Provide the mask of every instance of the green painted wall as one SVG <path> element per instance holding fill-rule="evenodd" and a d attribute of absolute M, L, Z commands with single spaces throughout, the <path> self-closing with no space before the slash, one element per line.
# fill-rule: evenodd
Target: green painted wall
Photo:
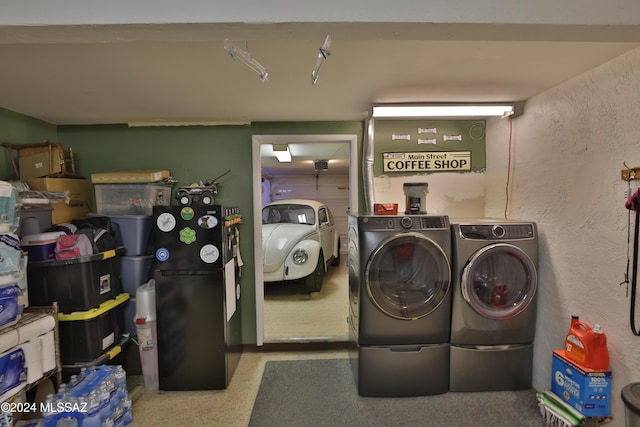
<path fill-rule="evenodd" d="M 242 342 L 248 344 L 256 343 L 255 316 L 255 270 L 253 264 L 254 253 L 252 175 L 252 134 L 358 134 L 358 164 L 361 164 L 364 127 L 363 122 L 260 122 L 245 126 L 211 126 L 130 128 L 126 125 L 56 126 L 0 108 L 0 141 L 15 144 L 33 143 L 48 140 L 59 142 L 66 148 L 73 148 L 77 173 L 89 178 L 92 173 L 134 169 L 168 169 L 180 186 L 215 178 L 228 170 L 232 171 L 219 180 L 219 193 L 215 203 L 239 207 L 245 219 L 245 225 L 241 227 L 242 256 L 245 261 L 240 282 L 241 288 Z M 1 150 L 0 157 L 2 179 L 10 179 L 14 172 L 6 150 Z M 364 206 L 360 166 L 358 170 L 360 205 Z"/>
<path fill-rule="evenodd" d="M 444 152 L 471 151 L 471 171 L 484 171 L 486 166 L 485 133 L 485 120 L 386 120 L 376 119 L 374 123 L 374 175 L 378 176 L 383 174 L 383 153 Z M 413 175 L 417 172 L 389 172 L 397 176 Z M 452 140 L 444 141 L 444 136 L 460 136 L 462 141 Z M 419 143 L 418 140 L 436 140 L 435 144 Z M 428 129 L 436 133 L 421 133 Z M 408 137 L 409 140 L 398 138 L 398 136 Z M 393 139 L 394 134 L 398 139 Z"/>
<path fill-rule="evenodd" d="M 180 186 L 217 177 L 228 170 L 232 171 L 219 180 L 219 192 L 216 203 L 228 206 L 238 206 L 246 220 L 241 228 L 241 248 L 244 265 L 240 282 L 241 290 L 242 340 L 244 344 L 256 344 L 255 315 L 255 286 L 253 217 L 252 172 L 252 134 L 359 134 L 359 154 L 362 150 L 363 123 L 357 122 L 316 122 L 270 123 L 254 123 L 249 126 L 228 126 L 156 127 L 130 128 L 125 125 L 81 126 L 62 126 L 58 127 L 59 141 L 65 147 L 72 147 L 75 154 L 76 169 L 79 174 L 88 177 L 93 173 L 132 169 L 160 168 L 169 170 Z"/>
<path fill-rule="evenodd" d="M 66 147 L 73 147 L 77 173 L 90 178 L 91 173 L 135 169 L 168 169 L 178 181 L 177 186 L 184 186 L 196 182 L 215 178 L 227 171 L 232 171 L 219 180 L 217 204 L 239 207 L 245 221 L 241 229 L 241 253 L 245 262 L 240 280 L 241 290 L 242 343 L 256 343 L 255 318 L 255 272 L 252 260 L 254 251 L 252 193 L 251 130 L 249 126 L 185 127 L 158 127 L 130 128 L 125 125 L 109 125 L 105 126 L 62 126 L 58 128 L 60 142 Z"/>
<path fill-rule="evenodd" d="M 44 142 L 44 140 L 57 141 L 57 128 L 52 124 L 1 108 L 0 109 L 0 142 L 14 144 L 23 144 Z M 14 174 L 10 155 L 16 158 L 17 154 L 14 149 L 12 153 L 3 147 L 0 150 L 0 179 L 5 180 L 9 180 L 13 178 Z"/>

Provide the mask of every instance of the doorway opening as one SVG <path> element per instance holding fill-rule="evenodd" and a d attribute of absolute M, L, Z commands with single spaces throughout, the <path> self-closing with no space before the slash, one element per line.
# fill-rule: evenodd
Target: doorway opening
<path fill-rule="evenodd" d="M 256 319 L 257 345 L 261 346 L 266 342 L 288 342 L 331 341 L 338 335 L 325 330 L 297 330 L 292 326 L 291 333 L 283 332 L 268 332 L 277 335 L 272 337 L 265 334 L 265 330 L 272 330 L 264 325 L 270 321 L 271 314 L 276 312 L 278 322 L 286 322 L 288 316 L 291 322 L 301 323 L 295 314 L 301 301 L 295 301 L 303 298 L 306 305 L 305 311 L 310 307 L 318 308 L 318 313 L 322 312 L 321 304 L 327 299 L 323 294 L 321 299 L 316 295 L 305 293 L 300 288 L 296 289 L 295 285 L 289 288 L 277 283 L 268 283 L 269 289 L 265 289 L 265 284 L 263 280 L 262 239 L 261 209 L 264 205 L 263 194 L 263 174 L 256 172 L 262 171 L 263 165 L 261 154 L 266 146 L 278 145 L 309 144 L 306 148 L 310 148 L 315 145 L 342 143 L 347 145 L 348 159 L 348 187 L 342 190 L 348 192 L 346 210 L 358 212 L 357 169 L 357 134 L 315 134 L 313 135 L 253 135 L 252 140 L 252 152 L 254 176 L 253 189 L 254 212 L 255 258 Z M 336 298 L 342 297 L 342 302 L 348 306 L 348 290 L 346 262 L 346 228 L 344 229 L 345 237 L 341 241 L 341 258 L 339 266 L 330 267 L 325 278 L 327 286 L 327 298 L 334 293 Z M 315 325 L 336 321 L 343 322 L 346 330 L 346 310 L 344 315 L 327 312 L 324 317 L 308 314 L 307 323 Z M 277 299 L 277 303 L 265 310 L 265 290 L 276 297 L 268 299 L 270 304 Z M 330 283 L 335 280 L 344 282 L 343 288 L 337 283 Z M 346 223 L 346 212 L 338 212 L 345 217 Z M 314 178 L 318 180 L 318 173 Z"/>

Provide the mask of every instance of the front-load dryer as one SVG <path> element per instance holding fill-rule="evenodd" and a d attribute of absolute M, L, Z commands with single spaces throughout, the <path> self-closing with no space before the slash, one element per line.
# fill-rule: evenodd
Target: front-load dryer
<path fill-rule="evenodd" d="M 535 222 L 491 219 L 468 219 L 464 220 L 452 220 L 453 282 L 452 295 L 450 387 L 451 391 L 483 391 L 530 389 L 532 376 L 533 345 L 536 319 L 537 262 L 538 252 L 537 228 Z"/>
<path fill-rule="evenodd" d="M 451 307 L 451 244 L 449 220 L 447 216 L 423 215 L 398 216 L 349 214 L 349 264 L 350 334 L 354 354 L 351 359 L 360 396 L 412 396 L 438 394 L 448 391 L 449 339 Z"/>

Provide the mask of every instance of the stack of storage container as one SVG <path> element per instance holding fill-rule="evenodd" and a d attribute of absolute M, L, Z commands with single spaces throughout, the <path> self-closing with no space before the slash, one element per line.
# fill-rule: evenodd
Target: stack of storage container
<path fill-rule="evenodd" d="M 169 170 L 134 170 L 91 174 L 91 179 L 95 189 L 97 214 L 109 217 L 116 231 L 116 241 L 126 249 L 122 261 L 122 284 L 123 292 L 128 293 L 131 297 L 125 308 L 125 331 L 134 337 L 137 333 L 134 321 L 136 304 L 135 297 L 137 287 L 147 282 L 152 276 L 152 267 L 154 258 L 150 235 L 153 224 L 153 205 L 170 205 L 172 185 L 166 181 L 170 180 Z"/>
<path fill-rule="evenodd" d="M 51 222 L 37 218 L 38 229 L 32 230 L 28 227 L 23 232 L 41 231 L 39 233 L 23 236 L 21 240 L 21 248 L 28 253 L 27 274 L 30 305 L 39 306 L 50 306 L 56 303 L 58 308 L 60 355 L 63 376 L 67 377 L 85 366 L 92 366 L 113 358 L 123 343 L 124 306 L 130 296 L 121 292 L 122 271 L 121 260 L 125 248 L 109 246 L 102 251 L 98 250 L 88 236 L 84 250 L 72 251 L 63 258 L 56 250 L 56 245 L 62 237 L 75 232 L 74 225 L 53 220 Z M 43 232 L 42 227 L 52 223 L 60 229 L 53 231 Z M 86 214 L 78 217 L 79 222 L 85 220 Z M 65 218 L 72 222 L 77 219 Z"/>
<path fill-rule="evenodd" d="M 84 366 L 92 366 L 112 358 L 114 349 L 118 349 L 123 339 L 123 319 L 125 303 L 130 297 L 125 293 L 121 293 L 121 255 L 125 250 L 119 249 L 73 258 L 58 260 L 50 260 L 28 263 L 28 282 L 30 303 L 37 305 L 50 305 L 57 301 L 59 307 L 60 357 L 63 367 L 63 374 L 68 376 L 78 371 Z"/>
<path fill-rule="evenodd" d="M 37 383 L 42 378 L 58 372 L 56 353 L 57 347 L 55 337 L 55 309 L 51 307 L 29 308 L 26 274 L 27 256 L 21 249 L 17 233 L 20 221 L 18 191 L 8 182 L 0 182 L 0 402 L 12 401 L 21 402 L 26 401 L 26 390 Z M 13 414 L 4 412 L 0 416 L 0 423 L 12 418 Z"/>

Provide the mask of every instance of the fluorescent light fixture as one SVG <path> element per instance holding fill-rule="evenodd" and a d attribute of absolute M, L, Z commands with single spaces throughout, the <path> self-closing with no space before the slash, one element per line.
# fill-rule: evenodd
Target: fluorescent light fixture
<path fill-rule="evenodd" d="M 317 60 L 314 68 L 312 71 L 312 84 L 315 85 L 317 81 L 318 77 L 318 73 L 323 61 L 327 59 L 330 54 L 329 48 L 331 43 L 331 39 L 330 35 L 327 35 L 323 44 L 319 49 Z"/>
<path fill-rule="evenodd" d="M 238 60 L 242 62 L 254 71 L 259 74 L 260 80 L 263 83 L 268 80 L 268 73 L 265 67 L 264 67 L 257 61 L 253 58 L 249 52 L 242 49 L 232 43 L 229 39 L 224 39 L 224 48 L 227 52 L 234 60 Z"/>
<path fill-rule="evenodd" d="M 401 105 L 381 105 L 373 106 L 372 117 L 382 118 L 421 117 L 487 117 L 492 116 L 507 117 L 514 114 L 514 106 L 507 104 L 449 104 L 431 105 L 427 104 L 423 105 Z"/>
<path fill-rule="evenodd" d="M 279 162 L 291 162 L 292 160 L 288 145 L 284 144 L 274 144 L 272 145 L 274 154 L 277 158 Z"/>

